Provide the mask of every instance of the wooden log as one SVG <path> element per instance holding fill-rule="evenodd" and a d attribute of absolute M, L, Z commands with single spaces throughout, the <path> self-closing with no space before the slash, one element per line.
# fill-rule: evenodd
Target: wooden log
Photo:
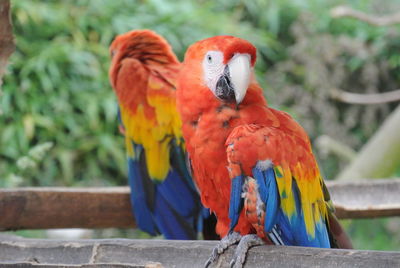
<path fill-rule="evenodd" d="M 158 268 L 165 267 L 189 267 L 194 268 L 203 266 L 217 242 L 213 241 L 134 240 L 125 239 L 91 240 L 75 240 L 69 241 L 37 239 L 3 238 L 0 242 L 0 266 L 5 265 L 27 267 L 50 266 L 61 267 L 149 267 Z M 333 267 L 378 267 L 382 268 L 389 267 L 400 267 L 400 252 L 367 251 L 353 250 L 327 249 L 296 247 L 274 246 L 261 246 L 250 249 L 246 262 L 244 267 L 322 267 L 326 268 Z M 228 267 L 235 247 L 231 247 L 219 258 L 217 267 Z"/>
<path fill-rule="evenodd" d="M 336 215 L 340 218 L 370 218 L 379 217 L 400 216 L 400 179 L 376 179 L 372 180 L 361 180 L 350 182 L 337 182 L 335 181 L 327 183 L 328 188 L 332 199 L 336 209 Z"/>
<path fill-rule="evenodd" d="M 126 228 L 133 228 L 135 225 L 131 211 L 131 207 L 129 199 L 129 187 L 91 188 L 63 188 L 32 188 L 0 189 L 0 230 L 35 229 L 64 228 L 107 228 L 111 227 Z"/>
<path fill-rule="evenodd" d="M 7 65 L 8 59 L 15 49 L 15 44 L 12 29 L 10 10 L 10 0 L 0 0 L 0 89 L 2 84 L 2 79 L 5 69 Z"/>
<path fill-rule="evenodd" d="M 129 187 L 88 188 L 33 188 L 0 189 L 0 230 L 35 229 L 64 228 L 106 228 L 110 227 L 121 228 L 131 228 L 136 227 L 131 213 L 131 206 L 129 200 Z M 378 179 L 354 182 L 328 182 L 328 187 L 339 218 L 362 218 L 400 216 L 400 179 Z"/>

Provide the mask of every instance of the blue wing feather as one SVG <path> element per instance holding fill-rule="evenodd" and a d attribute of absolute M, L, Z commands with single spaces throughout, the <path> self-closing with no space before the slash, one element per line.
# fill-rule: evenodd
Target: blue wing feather
<path fill-rule="evenodd" d="M 152 235 L 156 235 L 159 233 L 157 228 L 155 224 L 153 216 L 151 212 L 151 205 L 148 204 L 146 197 L 145 187 L 142 180 L 140 173 L 140 168 L 139 161 L 133 159 L 129 157 L 128 160 L 128 174 L 129 184 L 131 189 L 131 193 L 130 198 L 132 206 L 132 211 L 135 217 L 137 225 L 144 231 Z"/>
<path fill-rule="evenodd" d="M 261 200 L 264 200 L 263 201 L 267 199 L 267 188 L 266 183 L 263 172 L 258 168 L 253 168 L 252 173 L 253 171 L 253 177 L 256 179 L 258 187 L 258 190 Z"/>
<path fill-rule="evenodd" d="M 195 223 L 193 219 L 196 217 L 186 218 L 182 217 L 174 208 L 170 206 L 168 202 L 161 193 L 156 193 L 155 198 L 154 217 L 156 224 L 159 228 L 161 233 L 168 239 L 177 239 L 181 240 L 196 239 L 197 233 L 194 227 Z"/>
<path fill-rule="evenodd" d="M 195 185 L 190 172 L 189 171 L 189 167 L 186 162 L 187 158 L 181 147 L 177 144 L 175 140 L 174 139 L 170 142 L 172 143 L 171 150 L 171 156 L 172 160 L 171 161 L 173 166 L 180 175 L 181 178 L 185 180 L 187 184 L 190 189 L 197 193 L 197 189 Z M 180 141 L 183 142 L 183 140 Z"/>
<path fill-rule="evenodd" d="M 158 184 L 157 187 L 158 192 L 162 195 L 169 204 L 173 204 L 176 211 L 181 215 L 185 217 L 189 217 L 193 215 L 194 210 L 199 210 L 199 199 L 194 197 L 194 193 L 189 189 L 187 185 L 182 179 L 176 171 L 172 170 L 168 174 L 166 179 L 163 182 Z"/>
<path fill-rule="evenodd" d="M 241 175 L 237 176 L 231 180 L 231 190 L 229 207 L 230 229 L 230 231 L 232 231 L 236 225 L 238 221 L 241 209 L 242 209 L 243 203 L 243 199 L 241 195 L 242 191 L 242 187 L 244 179 L 245 178 Z"/>
<path fill-rule="evenodd" d="M 300 193 L 295 180 L 293 180 L 292 185 L 292 193 L 293 193 L 296 206 L 296 213 L 289 219 L 280 208 L 277 224 L 277 228 L 281 230 L 282 235 L 282 239 L 286 245 L 313 247 L 330 248 L 329 238 L 325 222 L 321 222 L 316 224 L 316 228 L 315 237 L 310 237 L 307 233 L 304 219 L 303 214 L 301 210 L 301 198 Z"/>
<path fill-rule="evenodd" d="M 180 171 L 176 168 L 176 163 L 171 163 L 171 168 L 166 177 L 162 182 L 154 182 L 149 176 L 146 167 L 145 152 L 143 146 L 132 143 L 135 153 L 135 158 L 128 158 L 128 169 L 129 183 L 131 190 L 131 199 L 134 216 L 140 229 L 154 235 L 161 233 L 168 239 L 196 239 L 201 227 L 199 220 L 202 216 L 202 209 L 198 193 L 193 190 L 193 184 L 188 183 L 188 178 L 183 177 L 189 173 Z M 171 157 L 172 160 L 177 157 Z M 180 162 L 184 163 L 184 159 Z M 171 144 L 172 147 L 176 144 Z"/>
<path fill-rule="evenodd" d="M 277 185 L 274 171 L 272 167 L 267 168 L 266 170 L 262 170 L 256 166 L 252 171 L 253 175 L 257 182 L 259 194 L 261 199 L 265 204 L 266 210 L 264 224 L 264 228 L 266 232 L 270 232 L 276 223 L 280 197 Z"/>
<path fill-rule="evenodd" d="M 301 207 L 301 196 L 295 180 L 293 180 L 292 189 L 296 206 L 296 213 L 289 218 L 285 215 L 280 207 L 280 196 L 276 180 L 277 178 L 273 167 L 262 170 L 256 166 L 252 171 L 253 175 L 257 182 L 259 194 L 261 199 L 265 204 L 265 209 L 264 230 L 269 233 L 275 227 L 285 245 L 309 246 L 329 248 L 330 246 L 329 238 L 325 222 L 316 223 L 315 233 L 315 237 L 310 237 L 307 233 L 304 219 Z"/>
<path fill-rule="evenodd" d="M 278 192 L 278 188 L 276 183 L 275 174 L 273 168 L 271 167 L 272 168 L 268 168 L 265 172 L 266 181 L 268 196 L 267 194 L 266 205 L 266 214 L 264 224 L 264 228 L 267 232 L 271 231 L 276 222 L 279 203 L 280 197 Z"/>

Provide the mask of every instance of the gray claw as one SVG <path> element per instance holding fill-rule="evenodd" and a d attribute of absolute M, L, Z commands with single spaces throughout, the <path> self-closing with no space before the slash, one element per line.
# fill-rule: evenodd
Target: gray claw
<path fill-rule="evenodd" d="M 206 268 L 208 268 L 212 263 L 218 259 L 219 255 L 223 253 L 229 246 L 236 244 L 240 241 L 242 237 L 239 233 L 235 232 L 231 232 L 226 236 L 221 239 L 221 240 L 213 250 L 210 257 L 209 258 L 206 262 L 204 266 Z"/>
<path fill-rule="evenodd" d="M 264 241 L 259 237 L 255 234 L 250 234 L 242 237 L 235 251 L 233 258 L 230 263 L 230 267 L 233 268 L 239 268 L 243 267 L 249 248 L 253 247 L 254 246 L 263 245 Z"/>

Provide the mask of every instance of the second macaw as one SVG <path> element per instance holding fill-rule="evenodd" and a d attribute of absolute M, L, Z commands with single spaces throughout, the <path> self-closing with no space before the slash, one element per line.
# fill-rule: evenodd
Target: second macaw
<path fill-rule="evenodd" d="M 331 201 L 312 151 L 309 139 L 303 128 L 286 113 L 268 107 L 261 88 L 255 79 L 253 70 L 256 59 L 256 48 L 246 40 L 230 36 L 217 36 L 197 42 L 188 49 L 178 80 L 177 93 L 177 104 L 183 123 L 183 134 L 189 154 L 194 178 L 200 190 L 202 203 L 217 215 L 217 232 L 223 239 L 215 249 L 207 264 L 213 262 L 219 254 L 230 245 L 239 243 L 232 263 L 242 266 L 247 249 L 251 246 L 265 243 L 281 245 L 291 245 L 329 248 L 334 247 L 352 247 L 334 216 Z"/>
<path fill-rule="evenodd" d="M 168 239 L 196 239 L 202 230 L 205 239 L 215 239 L 215 220 L 209 212 L 202 207 L 198 192 L 187 169 L 185 158 L 185 150 L 181 130 L 181 121 L 176 109 L 175 90 L 176 79 L 181 65 L 166 40 L 150 30 L 135 30 L 116 37 L 110 47 L 110 52 L 112 59 L 109 72 L 110 81 L 118 99 L 120 115 L 121 129 L 125 136 L 128 159 L 128 174 L 131 191 L 131 202 L 136 222 L 140 229 L 152 235 L 162 234 Z"/>

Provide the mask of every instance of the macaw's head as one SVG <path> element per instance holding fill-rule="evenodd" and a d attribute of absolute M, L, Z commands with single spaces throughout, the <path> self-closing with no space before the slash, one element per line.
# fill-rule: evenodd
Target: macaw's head
<path fill-rule="evenodd" d="M 223 102 L 240 104 L 243 100 L 245 96 L 253 75 L 253 69 L 256 58 L 256 49 L 252 44 L 245 40 L 231 36 L 217 36 L 197 42 L 190 47 L 186 53 L 184 63 L 184 67 L 181 75 L 182 79 L 189 79 L 196 82 L 204 88 L 212 92 L 214 96 Z"/>

